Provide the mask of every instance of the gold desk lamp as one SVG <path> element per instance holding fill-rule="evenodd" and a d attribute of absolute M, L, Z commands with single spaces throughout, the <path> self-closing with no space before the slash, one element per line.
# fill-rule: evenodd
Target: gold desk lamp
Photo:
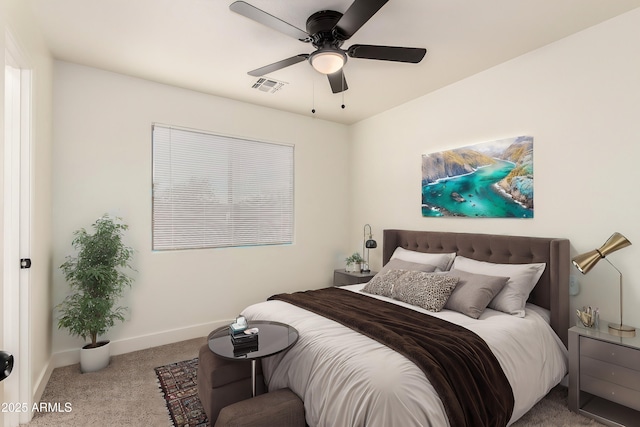
<path fill-rule="evenodd" d="M 601 247 L 577 256 L 572 259 L 573 265 L 583 274 L 588 273 L 601 259 L 605 259 L 619 274 L 620 278 L 619 282 L 620 290 L 620 324 L 612 323 L 609 324 L 609 333 L 613 335 L 624 337 L 633 337 L 637 334 L 634 327 L 623 325 L 622 319 L 623 317 L 623 274 L 605 257 L 618 250 L 631 245 L 630 241 L 620 233 L 616 232 Z"/>

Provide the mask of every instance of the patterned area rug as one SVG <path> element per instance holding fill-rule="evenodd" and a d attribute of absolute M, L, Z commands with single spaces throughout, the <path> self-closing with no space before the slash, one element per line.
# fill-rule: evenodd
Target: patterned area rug
<path fill-rule="evenodd" d="M 198 365 L 198 358 L 179 362 L 155 368 L 156 375 L 174 426 L 177 427 L 210 427 L 209 423 L 200 401 L 197 395 L 197 386 L 196 377 Z"/>

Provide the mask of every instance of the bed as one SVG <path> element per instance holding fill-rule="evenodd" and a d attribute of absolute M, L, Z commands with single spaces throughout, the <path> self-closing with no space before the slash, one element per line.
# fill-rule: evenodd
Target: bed
<path fill-rule="evenodd" d="M 301 333 L 298 342 L 288 352 L 263 360 L 263 371 L 269 390 L 289 388 L 304 401 L 306 422 L 310 426 L 434 426 L 471 424 L 455 414 L 448 400 L 440 397 L 436 389 L 440 389 L 429 368 L 419 367 L 411 355 L 403 354 L 374 339 L 376 333 L 358 332 L 345 325 L 286 301 L 277 299 L 256 304 L 246 308 L 243 313 L 247 318 L 285 322 L 295 327 Z M 566 342 L 569 325 L 569 242 L 565 239 L 403 230 L 384 230 L 383 264 L 387 265 L 401 249 L 414 254 L 456 254 L 456 262 L 475 262 L 521 266 L 545 264 L 534 289 L 530 293 L 521 317 L 488 307 L 476 318 L 447 308 L 435 313 L 391 297 L 363 293 L 364 284 L 328 289 L 331 300 L 361 298 L 381 304 L 392 304 L 429 322 L 449 322 L 480 337 L 498 363 L 513 395 L 512 406 L 498 424 L 510 425 L 523 415 L 563 378 L 567 370 Z M 494 393 L 486 384 L 470 385 L 462 387 L 468 389 L 477 388 L 488 402 Z M 465 376 L 457 372 L 456 381 L 466 382 Z M 489 418 L 484 424 L 490 425 L 494 422 Z"/>

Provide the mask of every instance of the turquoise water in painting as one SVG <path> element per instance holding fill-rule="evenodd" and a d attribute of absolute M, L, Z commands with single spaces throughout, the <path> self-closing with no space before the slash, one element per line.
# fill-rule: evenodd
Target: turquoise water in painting
<path fill-rule="evenodd" d="M 496 164 L 480 168 L 474 172 L 466 175 L 440 180 L 422 187 L 422 214 L 427 217 L 450 216 L 483 217 L 494 217 L 533 218 L 533 210 L 527 208 L 516 202 L 494 185 L 509 174 L 515 165 L 510 162 L 498 160 Z M 451 193 L 457 193 L 461 196 L 456 201 Z"/>

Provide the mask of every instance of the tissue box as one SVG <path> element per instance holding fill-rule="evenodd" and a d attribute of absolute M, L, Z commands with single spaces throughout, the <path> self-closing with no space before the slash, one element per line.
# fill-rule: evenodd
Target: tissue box
<path fill-rule="evenodd" d="M 241 325 L 237 323 L 234 323 L 229 326 L 230 330 L 230 334 L 233 336 L 240 334 L 242 334 L 247 328 L 247 324 Z"/>

